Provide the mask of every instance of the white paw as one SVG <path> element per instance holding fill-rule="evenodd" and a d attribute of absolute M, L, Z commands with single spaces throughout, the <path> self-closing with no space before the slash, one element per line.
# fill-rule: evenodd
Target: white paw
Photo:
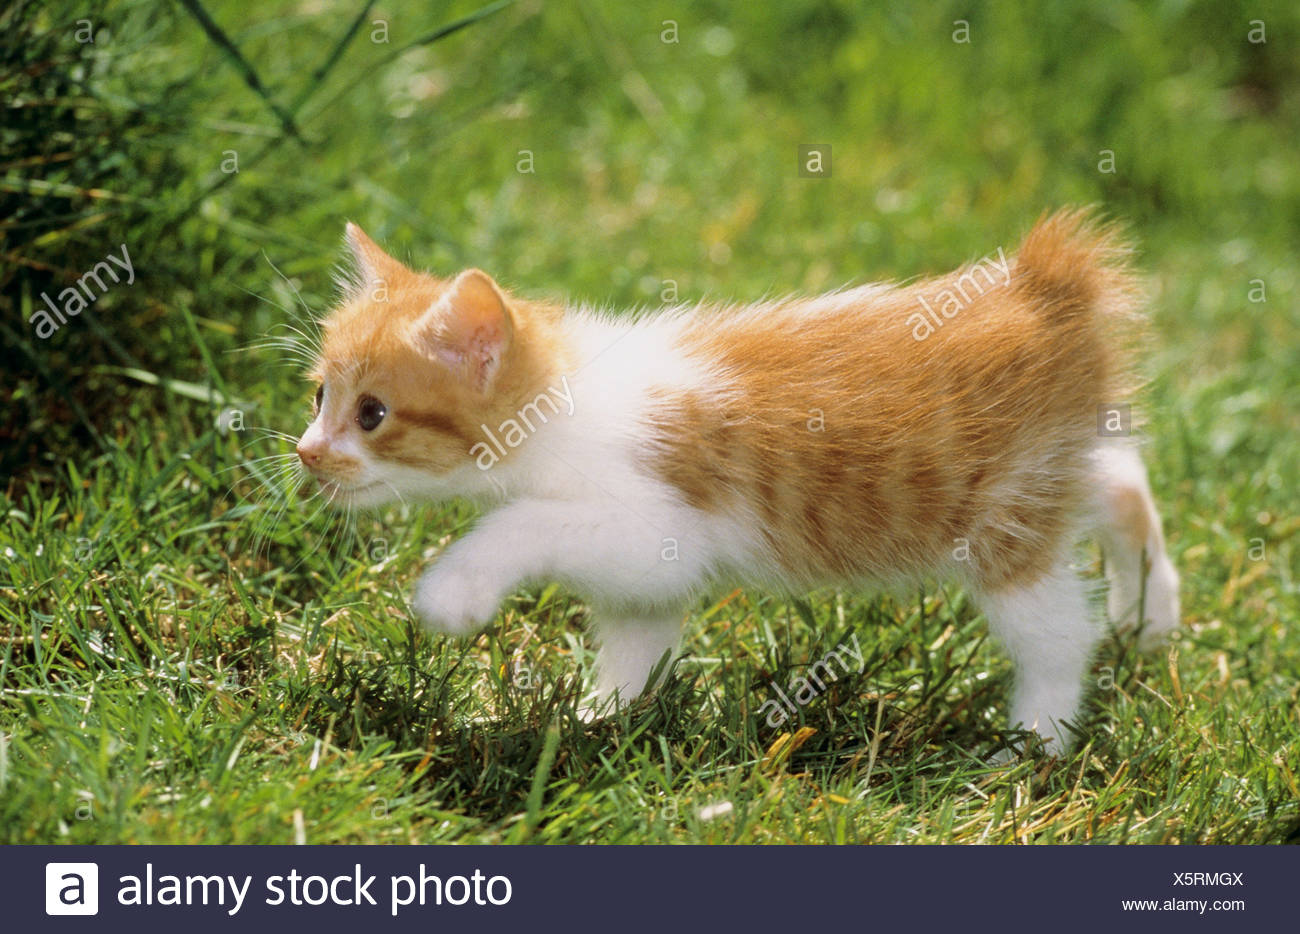
<path fill-rule="evenodd" d="M 607 699 L 602 701 L 599 697 L 593 697 L 578 707 L 576 713 L 577 718 L 580 722 L 588 724 L 596 723 L 608 718 L 617 712 L 616 704 L 609 703 Z"/>
<path fill-rule="evenodd" d="M 599 689 L 586 697 L 583 703 L 576 709 L 577 717 L 581 722 L 591 724 L 611 718 L 633 706 L 638 698 L 636 693 L 629 691 L 616 691 Z"/>
<path fill-rule="evenodd" d="M 1151 566 L 1145 581 L 1145 592 L 1139 595 L 1137 585 L 1126 588 L 1112 585 L 1107 607 L 1118 630 L 1131 632 L 1136 628 L 1139 604 L 1144 618 L 1138 643 L 1139 650 L 1146 651 L 1159 647 L 1180 625 L 1179 577 L 1172 563 L 1166 555 Z"/>
<path fill-rule="evenodd" d="M 1074 744 L 1074 735 L 1066 722 L 1073 719 L 1078 709 L 1082 690 L 1078 685 L 1044 685 L 1039 691 L 1019 695 L 1012 707 L 1008 722 L 1012 727 L 1029 731 L 1037 736 L 1037 742 L 1032 735 L 1015 742 L 1011 745 L 1022 757 L 1040 753 L 1045 756 L 1062 757 Z"/>
<path fill-rule="evenodd" d="M 1178 628 L 1181 622 L 1179 595 L 1179 576 L 1167 556 L 1153 567 L 1147 582 L 1145 616 L 1147 621 L 1138 644 L 1144 650 L 1156 647 Z"/>
<path fill-rule="evenodd" d="M 447 555 L 423 574 L 417 585 L 413 600 L 413 608 L 426 628 L 434 632 L 457 636 L 471 635 L 489 624 L 510 585 L 490 563 L 472 563 L 455 555 Z"/>

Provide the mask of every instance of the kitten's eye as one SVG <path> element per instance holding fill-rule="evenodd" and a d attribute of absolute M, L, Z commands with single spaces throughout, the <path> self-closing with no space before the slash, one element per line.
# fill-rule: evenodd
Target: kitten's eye
<path fill-rule="evenodd" d="M 379 400 L 371 396 L 364 396 L 359 400 L 356 420 L 362 429 L 367 432 L 375 429 L 387 414 L 386 406 Z"/>
<path fill-rule="evenodd" d="M 313 413 L 319 413 L 322 404 L 324 392 L 323 382 L 316 390 L 313 403 Z"/>

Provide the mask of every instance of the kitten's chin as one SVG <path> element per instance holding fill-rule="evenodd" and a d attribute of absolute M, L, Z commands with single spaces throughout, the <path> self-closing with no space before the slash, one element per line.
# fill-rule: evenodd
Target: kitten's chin
<path fill-rule="evenodd" d="M 387 484 L 380 482 L 358 484 L 349 486 L 332 480 L 328 480 L 320 482 L 320 492 L 327 500 L 329 505 L 337 510 L 352 507 L 370 507 L 383 505 L 397 498 L 395 493 Z"/>

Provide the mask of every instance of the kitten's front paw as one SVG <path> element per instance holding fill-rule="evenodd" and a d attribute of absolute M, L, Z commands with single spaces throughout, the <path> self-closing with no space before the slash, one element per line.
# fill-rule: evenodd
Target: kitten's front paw
<path fill-rule="evenodd" d="M 449 556 L 428 570 L 418 582 L 413 600 L 413 608 L 426 628 L 434 632 L 457 636 L 466 636 L 481 630 L 491 621 L 504 594 L 499 582 L 482 568 L 469 567 Z"/>

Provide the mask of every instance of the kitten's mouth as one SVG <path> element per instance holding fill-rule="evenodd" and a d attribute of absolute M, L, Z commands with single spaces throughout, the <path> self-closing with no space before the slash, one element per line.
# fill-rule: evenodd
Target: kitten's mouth
<path fill-rule="evenodd" d="M 332 479 L 319 479 L 320 490 L 332 501 L 338 498 L 353 497 L 359 494 L 373 489 L 379 486 L 378 482 L 354 485 L 345 485 L 340 481 Z"/>

